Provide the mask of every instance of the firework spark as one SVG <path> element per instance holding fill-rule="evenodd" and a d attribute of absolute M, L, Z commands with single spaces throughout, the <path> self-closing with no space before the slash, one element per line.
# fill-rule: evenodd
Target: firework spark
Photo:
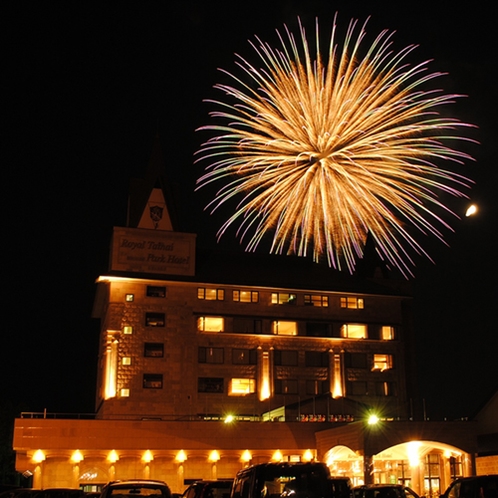
<path fill-rule="evenodd" d="M 471 181 L 435 164 L 443 160 L 460 163 L 473 158 L 449 144 L 465 140 L 459 130 L 470 125 L 439 113 L 440 107 L 453 103 L 458 96 L 437 90 L 425 90 L 426 84 L 442 74 L 428 71 L 428 61 L 412 66 L 406 60 L 415 47 L 409 46 L 398 52 L 392 50 L 392 33 L 384 31 L 363 51 L 366 23 L 358 29 L 357 21 L 351 21 L 341 48 L 337 45 L 335 21 L 325 58 L 320 52 L 318 22 L 315 35 L 316 56 L 312 56 L 303 26 L 299 23 L 301 37 L 296 37 L 285 27 L 285 37 L 278 33 L 282 49 L 275 49 L 258 38 L 251 44 L 259 57 L 261 68 L 238 56 L 237 64 L 245 78 L 223 71 L 234 83 L 216 85 L 227 97 L 227 103 L 220 100 L 208 101 L 220 108 L 210 114 L 216 122 L 199 128 L 216 132 L 198 151 L 200 160 L 209 160 L 206 172 L 198 181 L 198 189 L 219 180 L 224 183 L 209 206 L 213 211 L 234 198 L 239 199 L 236 209 L 218 232 L 219 237 L 232 225 L 238 225 L 238 236 L 249 239 L 245 250 L 254 251 L 266 233 L 273 233 L 271 252 L 304 255 L 311 253 L 316 261 L 325 255 L 330 266 L 351 271 L 362 256 L 367 234 L 374 238 L 378 253 L 389 264 L 407 275 L 413 265 L 410 248 L 429 257 L 408 229 L 408 225 L 443 240 L 440 227 L 451 228 L 435 211 L 452 212 L 438 199 L 437 192 L 459 197 Z"/>

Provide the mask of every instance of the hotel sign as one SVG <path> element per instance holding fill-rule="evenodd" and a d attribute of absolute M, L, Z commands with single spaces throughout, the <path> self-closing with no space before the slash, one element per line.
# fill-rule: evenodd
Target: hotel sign
<path fill-rule="evenodd" d="M 195 234 L 157 230 L 114 227 L 112 245 L 110 270 L 132 272 L 183 275 L 193 276 L 195 272 Z"/>

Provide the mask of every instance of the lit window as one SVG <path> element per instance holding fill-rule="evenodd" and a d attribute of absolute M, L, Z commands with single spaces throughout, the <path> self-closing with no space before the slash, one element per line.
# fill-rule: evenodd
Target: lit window
<path fill-rule="evenodd" d="M 363 324 L 344 324 L 341 328 L 341 337 L 353 339 L 367 339 L 367 326 Z"/>
<path fill-rule="evenodd" d="M 165 325 L 165 313 L 160 313 L 150 312 L 145 314 L 145 325 L 151 327 L 164 327 Z"/>
<path fill-rule="evenodd" d="M 143 386 L 144 388 L 153 389 L 162 389 L 163 385 L 163 375 L 161 374 L 144 374 L 143 377 Z"/>
<path fill-rule="evenodd" d="M 229 390 L 228 394 L 233 396 L 236 395 L 245 395 L 250 394 L 255 392 L 255 379 L 245 378 L 232 378 L 230 381 Z"/>
<path fill-rule="evenodd" d="M 131 358 L 129 357 L 123 357 L 122 360 L 122 365 L 131 365 Z"/>
<path fill-rule="evenodd" d="M 133 302 L 134 300 L 134 294 L 126 294 L 125 297 L 126 302 Z"/>
<path fill-rule="evenodd" d="M 249 303 L 249 302 L 253 303 L 257 303 L 259 300 L 259 293 L 256 291 L 246 291 L 234 290 L 233 293 L 233 301 Z"/>
<path fill-rule="evenodd" d="M 293 379 L 276 379 L 275 382 L 275 394 L 298 394 L 298 381 Z"/>
<path fill-rule="evenodd" d="M 162 343 L 145 343 L 144 346 L 144 357 L 164 357 L 164 344 Z"/>
<path fill-rule="evenodd" d="M 383 371 L 385 370 L 392 369 L 393 365 L 393 360 L 392 355 L 386 354 L 374 354 L 373 365 L 372 370 L 379 370 Z"/>
<path fill-rule="evenodd" d="M 147 297 L 151 297 L 164 298 L 166 295 L 166 287 L 164 286 L 156 286 L 148 285 L 146 289 L 146 295 Z"/>
<path fill-rule="evenodd" d="M 308 306 L 324 307 L 328 307 L 329 303 L 329 301 L 328 296 L 324 295 L 317 295 L 305 294 L 304 297 L 304 304 Z"/>
<path fill-rule="evenodd" d="M 297 335 L 297 322 L 289 321 L 284 321 L 278 320 L 280 321 L 272 321 L 272 330 L 273 334 L 280 335 L 289 335 L 293 336 Z"/>
<path fill-rule="evenodd" d="M 122 388 L 120 391 L 120 397 L 129 397 L 130 395 L 130 390 L 127 388 Z"/>
<path fill-rule="evenodd" d="M 208 288 L 198 288 L 198 299 L 209 300 L 224 300 L 224 290 L 222 289 Z"/>
<path fill-rule="evenodd" d="M 131 335 L 133 332 L 133 327 L 128 325 L 123 327 L 123 334 L 126 335 Z"/>
<path fill-rule="evenodd" d="M 224 363 L 224 348 L 200 347 L 198 349 L 198 359 L 199 363 L 205 363 L 220 364 Z"/>
<path fill-rule="evenodd" d="M 381 339 L 384 340 L 394 340 L 394 327 L 390 326 L 382 326 L 381 331 Z"/>
<path fill-rule="evenodd" d="M 205 332 L 224 332 L 224 318 L 220 317 L 214 317 L 199 317 L 197 321 L 198 330 Z"/>
<path fill-rule="evenodd" d="M 342 297 L 341 296 L 340 301 L 341 308 L 354 309 L 363 309 L 364 307 L 364 302 L 363 298 L 353 297 Z"/>
<path fill-rule="evenodd" d="M 283 305 L 283 304 L 292 305 L 296 304 L 297 298 L 296 294 L 288 293 L 272 293 L 271 298 L 271 302 L 272 304 L 276 304 Z"/>
<path fill-rule="evenodd" d="M 224 378 L 210 378 L 202 377 L 198 379 L 198 392 L 203 393 L 210 393 L 223 394 L 224 390 Z"/>

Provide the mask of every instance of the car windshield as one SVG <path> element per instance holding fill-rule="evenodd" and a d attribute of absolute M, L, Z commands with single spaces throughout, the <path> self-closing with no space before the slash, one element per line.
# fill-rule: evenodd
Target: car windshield
<path fill-rule="evenodd" d="M 282 497 L 297 498 L 319 498 L 328 496 L 330 488 L 330 483 L 327 479 L 327 476 L 321 468 L 302 468 L 298 466 L 291 466 L 287 468 L 267 468 L 260 480 L 261 492 L 260 496 L 263 498 L 278 498 Z"/>
<path fill-rule="evenodd" d="M 132 486 L 124 486 L 114 487 L 110 490 L 110 494 L 114 498 L 127 498 L 143 496 L 146 497 L 153 496 L 151 497 L 158 496 L 156 497 L 165 496 L 162 487 L 149 485 L 145 486 L 141 485 L 134 485 Z"/>

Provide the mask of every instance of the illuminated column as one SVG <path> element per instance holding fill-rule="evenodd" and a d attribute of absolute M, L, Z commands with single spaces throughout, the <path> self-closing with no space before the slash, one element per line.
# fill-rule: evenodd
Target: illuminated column
<path fill-rule="evenodd" d="M 332 398 L 336 399 L 344 396 L 344 390 L 342 357 L 341 353 L 335 353 L 331 349 L 329 352 L 329 387 Z"/>
<path fill-rule="evenodd" d="M 150 450 L 147 450 L 142 457 L 142 462 L 144 463 L 143 478 L 146 479 L 150 479 L 150 463 L 154 458 Z"/>
<path fill-rule="evenodd" d="M 79 464 L 84 458 L 80 451 L 76 450 L 73 454 L 70 459 L 73 464 L 73 477 L 72 482 L 73 480 L 73 486 L 71 486 L 75 489 L 79 489 L 79 484 L 80 468 Z"/>
<path fill-rule="evenodd" d="M 108 331 L 105 358 L 105 368 L 104 399 L 109 399 L 116 396 L 117 386 L 117 374 L 118 352 L 118 341 L 115 337 L 113 331 Z"/>
<path fill-rule="evenodd" d="M 184 488 L 184 462 L 187 460 L 187 456 L 184 450 L 180 450 L 176 456 L 175 459 L 178 464 L 177 475 L 177 489 L 179 490 L 183 490 Z"/>
<path fill-rule="evenodd" d="M 44 452 L 41 450 L 37 450 L 32 457 L 32 461 L 37 464 L 34 470 L 33 477 L 33 488 L 38 489 L 43 489 L 43 481 L 42 483 L 43 478 L 42 465 L 46 458 Z"/>
<path fill-rule="evenodd" d="M 214 480 L 218 479 L 217 478 L 217 461 L 219 461 L 220 457 L 219 453 L 215 450 L 213 450 L 210 454 L 210 455 L 208 460 L 212 463 L 211 474 L 211 478 Z"/>
<path fill-rule="evenodd" d="M 115 450 L 112 450 L 109 454 L 107 458 L 107 459 L 111 464 L 109 468 L 109 480 L 111 481 L 116 479 L 116 475 L 115 462 L 119 460 L 119 456 Z"/>
<path fill-rule="evenodd" d="M 272 364 L 271 358 L 270 351 L 263 351 L 260 346 L 258 349 L 258 382 L 259 390 L 258 397 L 261 402 L 269 398 L 272 394 Z"/>
<path fill-rule="evenodd" d="M 243 462 L 243 466 L 244 468 L 249 466 L 252 459 L 252 456 L 249 450 L 245 450 L 241 457 L 241 462 Z"/>
<path fill-rule="evenodd" d="M 463 476 L 465 477 L 472 476 L 473 474 L 472 466 L 472 462 L 469 454 L 464 452 L 463 457 Z"/>

